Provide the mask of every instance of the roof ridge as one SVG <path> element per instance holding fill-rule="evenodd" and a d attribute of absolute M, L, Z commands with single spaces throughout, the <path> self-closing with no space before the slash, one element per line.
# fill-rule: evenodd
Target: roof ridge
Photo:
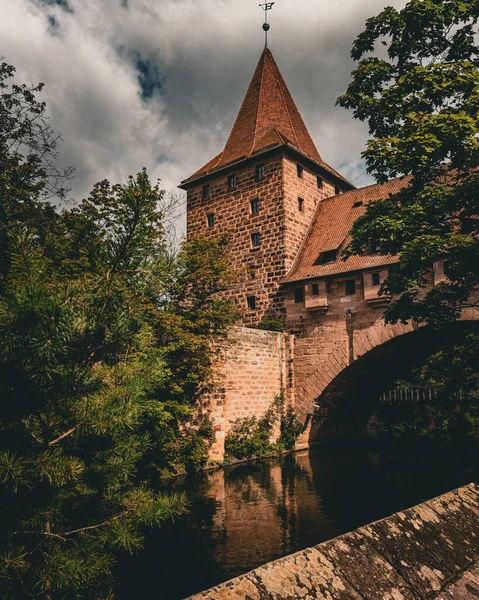
<path fill-rule="evenodd" d="M 242 115 L 244 106 L 249 95 L 249 93 L 255 79 L 254 75 L 255 75 L 259 67 L 261 62 L 263 61 L 263 68 L 264 66 L 264 59 L 265 51 L 263 51 L 258 62 L 252 79 L 249 84 L 243 99 L 229 135 L 221 155 L 223 155 L 226 149 L 227 148 L 235 130 L 236 126 Z"/>
<path fill-rule="evenodd" d="M 282 87 L 281 82 L 278 76 L 279 69 L 273 56 L 271 52 L 270 52 L 272 60 L 274 74 L 277 84 L 281 97 L 291 128 L 296 142 L 299 149 L 299 141 L 297 135 L 290 113 L 286 102 L 284 96 Z"/>
<path fill-rule="evenodd" d="M 263 59 L 263 63 L 261 71 L 261 76 L 259 84 L 259 88 L 258 101 L 256 105 L 256 110 L 254 130 L 251 152 L 254 152 L 256 145 L 258 122 L 259 110 L 262 92 L 263 90 L 263 80 L 265 67 L 264 62 L 264 58 L 266 54 L 266 47 L 262 54 L 261 58 Z"/>
<path fill-rule="evenodd" d="M 383 183 L 378 183 L 378 182 L 367 185 L 359 188 L 355 188 L 351 190 L 348 190 L 339 194 L 335 194 L 335 195 L 324 198 L 321 203 L 332 200 L 339 197 L 344 197 L 348 196 L 353 193 L 357 193 L 371 188 L 379 186 L 388 185 L 395 181 L 399 181 L 406 178 L 411 177 L 408 175 L 402 175 L 404 176 L 397 177 L 389 180 Z"/>
<path fill-rule="evenodd" d="M 291 101 L 302 124 L 312 143 L 314 148 L 316 151 L 319 158 L 320 162 L 324 162 L 321 156 L 318 151 L 304 120 L 293 97 L 289 91 L 289 89 L 275 60 L 271 52 L 275 69 L 275 76 L 277 71 L 277 73 L 280 79 L 283 83 L 288 92 Z M 285 107 L 292 126 L 293 131 L 296 138 L 296 142 L 300 148 L 302 148 L 297 137 L 296 129 L 293 124 L 289 110 L 287 105 L 285 101 Z M 284 99 L 281 85 L 279 85 L 282 97 L 284 101 Z"/>

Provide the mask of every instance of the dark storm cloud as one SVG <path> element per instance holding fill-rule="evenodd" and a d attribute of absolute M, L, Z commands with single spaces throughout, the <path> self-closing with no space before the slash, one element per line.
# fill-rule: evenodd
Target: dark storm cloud
<path fill-rule="evenodd" d="M 143 100 L 147 101 L 152 98 L 155 94 L 161 94 L 164 81 L 164 78 L 159 71 L 158 66 L 153 59 L 138 57 L 135 62 L 135 66 L 138 72 L 138 79 L 141 90 L 141 96 Z"/>
<path fill-rule="evenodd" d="M 76 167 L 73 193 L 78 199 L 86 194 L 94 182 L 105 177 L 119 182 L 146 165 L 154 179 L 161 177 L 166 188 L 173 187 L 218 153 L 224 145 L 263 47 L 262 17 L 257 1 L 250 0 L 33 0 L 4 0 L 0 25 L 1 53 L 18 68 L 18 77 L 30 82 L 43 81 L 47 84 L 43 95 L 50 110 L 52 125 L 63 133 L 61 162 Z M 358 185 L 369 183 L 360 156 L 367 138 L 365 126 L 353 120 L 349 113 L 335 106 L 336 98 L 345 91 L 353 65 L 349 57 L 352 40 L 363 29 L 365 18 L 379 13 L 387 0 L 278 0 L 271 14 L 270 46 L 322 157 Z M 406 0 L 389 0 L 388 4 L 401 8 Z"/>
<path fill-rule="evenodd" d="M 38 4 L 42 4 L 46 6 L 57 6 L 61 8 L 65 11 L 68 12 L 73 13 L 73 11 L 68 1 L 69 0 L 33 0 L 34 2 Z"/>

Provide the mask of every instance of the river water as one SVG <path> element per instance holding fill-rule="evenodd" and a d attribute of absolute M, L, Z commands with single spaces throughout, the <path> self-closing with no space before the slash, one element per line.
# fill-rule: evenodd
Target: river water
<path fill-rule="evenodd" d="M 229 469 L 206 473 L 189 480 L 176 480 L 167 487 L 186 492 L 191 503 L 189 513 L 148 536 L 143 550 L 133 557 L 122 557 L 119 569 L 121 584 L 118 593 L 120 600 L 135 598 L 162 600 L 179 600 L 250 570 L 264 563 L 307 547 L 312 546 L 472 481 L 479 482 L 479 444 L 456 446 L 408 446 L 403 444 L 385 447 L 350 446 L 344 447 L 323 447 L 309 452 L 305 451 L 277 459 L 238 465 Z"/>

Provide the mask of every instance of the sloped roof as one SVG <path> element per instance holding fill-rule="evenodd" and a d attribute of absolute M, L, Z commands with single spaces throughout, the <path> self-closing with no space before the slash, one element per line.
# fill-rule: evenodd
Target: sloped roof
<path fill-rule="evenodd" d="M 339 251 L 336 261 L 325 264 L 316 264 L 321 253 L 334 250 L 338 250 L 346 245 L 349 240 L 349 233 L 355 221 L 364 213 L 369 202 L 387 198 L 390 194 L 396 194 L 410 183 L 410 177 L 405 177 L 392 180 L 383 185 L 378 184 L 355 190 L 326 199 L 318 205 L 295 262 L 290 272 L 285 279 L 285 283 L 304 280 L 387 265 L 397 262 L 397 257 L 374 254 L 370 255 L 351 256 L 345 262 L 341 259 Z"/>
<path fill-rule="evenodd" d="M 189 181 L 268 150 L 273 147 L 288 146 L 296 150 L 348 184 L 348 187 L 354 187 L 337 172 L 323 161 L 306 127 L 270 50 L 266 48 L 262 54 L 224 149 L 220 154 L 210 161 L 184 182 Z"/>

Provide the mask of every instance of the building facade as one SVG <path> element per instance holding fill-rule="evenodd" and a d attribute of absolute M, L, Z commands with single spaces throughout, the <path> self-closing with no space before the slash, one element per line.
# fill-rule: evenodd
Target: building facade
<path fill-rule="evenodd" d="M 241 283 L 231 294 L 238 303 L 244 315 L 244 325 L 255 326 L 266 316 L 272 316 L 285 322 L 285 293 L 280 284 L 291 269 L 316 208 L 326 198 L 355 187 L 322 160 L 298 111 L 270 50 L 265 49 L 261 57 L 223 152 L 180 185 L 187 193 L 187 238 L 199 235 L 212 236 L 227 232 L 231 235 L 234 267 L 240 271 Z"/>
<path fill-rule="evenodd" d="M 343 259 L 342 251 L 349 243 L 349 233 L 355 220 L 365 212 L 367 204 L 396 193 L 409 184 L 409 178 L 405 178 L 357 189 L 323 160 L 308 132 L 270 50 L 264 49 L 223 152 L 180 184 L 187 193 L 187 237 L 212 236 L 227 232 L 231 235 L 233 265 L 241 274 L 240 283 L 228 293 L 239 305 L 243 313 L 242 326 L 234 335 L 237 348 L 222 367 L 225 382 L 209 396 L 217 437 L 213 455 L 221 459 L 225 436 L 235 418 L 264 414 L 270 400 L 263 395 L 267 381 L 270 390 L 285 390 L 287 400 L 303 423 L 314 412 L 317 399 L 338 374 L 359 357 L 378 345 L 414 329 L 414 324 L 385 325 L 382 316 L 387 298 L 380 295 L 380 287 L 397 258 L 381 255 L 378 248 L 370 248 L 362 255 Z M 262 336 L 253 330 L 265 317 L 271 317 L 282 322 L 285 334 Z M 437 263 L 431 271 L 431 283 L 444 279 L 443 266 Z"/>

